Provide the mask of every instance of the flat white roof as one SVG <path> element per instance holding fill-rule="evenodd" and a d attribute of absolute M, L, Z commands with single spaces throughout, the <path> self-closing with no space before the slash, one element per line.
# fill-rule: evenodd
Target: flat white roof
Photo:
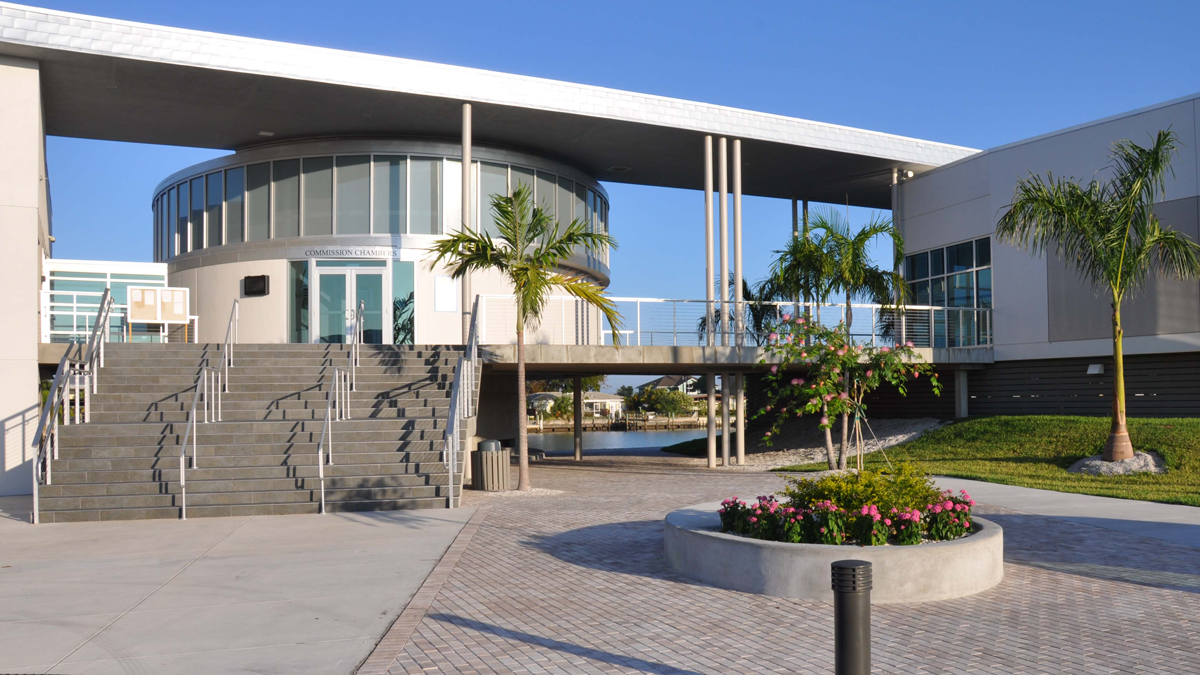
<path fill-rule="evenodd" d="M 116 20 L 0 2 L 0 53 L 41 61 L 48 134 L 233 149 L 263 142 L 261 131 L 273 132 L 272 141 L 318 135 L 418 135 L 455 138 L 461 102 L 475 104 L 475 142 L 534 150 L 574 164 L 605 181 L 700 188 L 703 134 L 744 139 L 745 193 L 880 205 L 893 167 L 922 171 L 976 153 L 974 149 L 838 125 L 640 93 L 441 64 Z"/>

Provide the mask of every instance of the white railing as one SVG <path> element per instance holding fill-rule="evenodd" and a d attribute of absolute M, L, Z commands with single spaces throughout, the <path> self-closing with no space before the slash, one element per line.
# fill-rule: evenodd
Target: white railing
<path fill-rule="evenodd" d="M 326 514 L 325 481 L 324 465 L 334 465 L 332 435 L 333 421 L 350 419 L 349 394 L 351 383 L 349 371 L 345 368 L 335 367 L 332 374 L 332 382 L 327 394 L 327 404 L 323 423 L 317 443 L 317 462 L 320 493 L 320 514 Z"/>
<path fill-rule="evenodd" d="M 42 290 L 41 295 L 41 343 L 66 343 L 82 341 L 100 322 L 96 320 L 99 308 L 99 297 L 108 292 L 86 291 Z M 119 318 L 120 326 L 107 326 L 108 341 L 122 342 L 135 341 L 141 338 L 163 342 L 168 341 L 168 326 L 163 324 L 132 324 L 127 320 L 128 305 L 113 303 L 109 318 Z M 198 316 L 189 316 L 188 341 L 195 342 L 198 331 Z M 135 331 L 136 326 L 154 326 L 153 330 Z"/>
<path fill-rule="evenodd" d="M 356 372 L 360 357 L 360 346 L 364 338 L 364 331 L 365 301 L 359 301 L 358 306 L 353 310 L 355 311 L 351 334 L 351 343 L 348 358 L 348 366 L 350 374 L 350 386 L 351 390 L 357 390 Z"/>
<path fill-rule="evenodd" d="M 448 495 L 447 508 L 453 508 L 461 503 L 463 473 L 459 469 L 459 457 L 462 451 L 463 440 L 461 436 L 466 419 L 474 415 L 473 393 L 478 365 L 478 355 L 480 315 L 481 301 L 477 297 L 474 303 L 468 337 L 463 356 L 459 357 L 456 364 L 449 402 L 443 459 L 448 469 Z M 455 477 L 456 473 L 461 473 L 457 483 Z"/>
<path fill-rule="evenodd" d="M 91 397 L 97 392 L 98 372 L 104 365 L 105 344 L 110 336 L 107 326 L 113 307 L 110 291 L 105 288 L 96 307 L 96 319 L 85 348 L 77 343 L 68 344 L 55 375 L 34 436 L 34 459 L 32 473 L 33 508 L 30 519 L 35 525 L 40 521 L 39 486 L 52 484 L 52 461 L 59 459 L 59 419 L 61 414 L 63 425 L 70 425 L 73 417 L 75 424 L 90 422 Z M 71 354 L 72 350 L 79 352 L 76 357 Z"/>
<path fill-rule="evenodd" d="M 622 297 L 612 297 L 625 326 L 618 332 L 622 346 L 705 346 L 711 343 L 717 346 L 765 346 L 770 333 L 777 328 L 784 315 L 798 315 L 805 311 L 814 319 L 831 328 L 846 319 L 846 304 L 776 302 L 743 302 L 743 330 L 738 330 L 733 301 L 727 303 L 725 321 L 720 320 L 720 301 Z M 992 310 L 987 308 L 966 308 L 908 305 L 900 307 L 863 303 L 851 303 L 850 330 L 852 338 L 860 344 L 912 343 L 917 347 L 990 347 L 993 339 Z M 568 296 L 551 296 L 538 325 L 526 327 L 526 344 L 575 345 L 613 345 L 611 331 L 597 311 Z M 478 317 L 482 344 L 511 344 L 515 342 L 516 305 L 512 295 L 482 295 Z"/>
<path fill-rule="evenodd" d="M 179 476 L 181 505 L 180 520 L 186 520 L 186 471 L 188 467 L 186 463 L 186 451 L 190 440 L 192 446 L 192 454 L 190 468 L 198 468 L 198 440 L 198 408 L 202 407 L 205 423 L 221 421 L 222 415 L 221 393 L 222 389 L 222 369 L 210 366 L 202 366 L 196 385 L 196 389 L 186 422 L 186 426 L 179 453 Z"/>
<path fill-rule="evenodd" d="M 230 316 L 227 327 L 227 331 L 222 349 L 222 368 L 224 372 L 224 391 L 228 393 L 229 381 L 229 367 L 232 366 L 232 345 L 238 343 L 239 305 L 239 300 L 235 298 L 233 302 Z"/>

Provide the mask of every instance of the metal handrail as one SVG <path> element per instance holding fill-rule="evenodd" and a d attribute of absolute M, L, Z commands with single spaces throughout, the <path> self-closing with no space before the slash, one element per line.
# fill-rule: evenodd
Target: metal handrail
<path fill-rule="evenodd" d="M 324 468 L 327 456 L 329 465 L 333 465 L 332 421 L 350 418 L 349 409 L 350 374 L 347 369 L 340 367 L 335 367 L 333 371 L 333 382 L 327 393 L 327 405 L 323 423 L 317 445 L 317 461 L 320 490 L 320 514 L 326 514 L 325 483 Z M 328 447 L 324 446 L 328 441 Z"/>
<path fill-rule="evenodd" d="M 447 507 L 452 509 L 455 505 L 455 475 L 458 471 L 458 457 L 461 451 L 461 426 L 467 417 L 473 416 L 472 403 L 472 394 L 478 362 L 478 338 L 479 296 L 474 301 L 468 337 L 463 356 L 457 360 L 450 398 L 445 436 L 444 457 L 448 470 L 448 479 L 447 483 L 449 491 Z M 458 481 L 458 504 L 461 505 L 462 483 L 465 477 L 461 472 Z"/>
<path fill-rule="evenodd" d="M 222 406 L 221 401 L 221 386 L 222 372 L 220 368 L 209 366 L 202 366 L 196 385 L 196 389 L 186 423 L 186 428 L 179 455 L 179 479 L 181 490 L 181 520 L 186 520 L 186 469 L 185 456 L 189 439 L 192 443 L 191 469 L 197 468 L 198 434 L 196 429 L 197 421 L 197 409 L 202 399 L 204 403 L 204 422 L 221 421 Z"/>
<path fill-rule="evenodd" d="M 235 298 L 233 302 L 230 316 L 227 327 L 227 331 L 222 348 L 222 367 L 224 371 L 224 391 L 228 393 L 229 379 L 229 374 L 228 370 L 232 363 L 232 345 L 238 342 L 238 328 L 240 312 L 239 309 L 239 300 Z"/>
<path fill-rule="evenodd" d="M 35 449 L 32 476 L 33 508 L 31 512 L 31 522 L 37 525 L 40 519 L 39 498 L 40 485 L 52 485 L 52 462 L 58 459 L 59 451 L 58 433 L 59 413 L 63 411 L 63 423 L 70 425 L 72 408 L 67 401 L 68 391 L 74 385 L 73 408 L 75 423 L 83 422 L 90 422 L 91 395 L 97 392 L 97 370 L 104 365 L 104 346 L 109 332 L 107 326 L 113 303 L 110 290 L 106 288 L 102 295 L 95 323 L 85 349 L 75 342 L 68 345 L 56 371 L 46 403 L 43 407 L 33 441 Z M 71 358 L 72 347 L 82 350 L 81 358 Z"/>
<path fill-rule="evenodd" d="M 364 332 L 363 320 L 365 313 L 365 301 L 360 300 L 355 310 L 354 320 L 351 333 L 351 345 L 348 357 L 348 367 L 350 371 L 350 382 L 352 390 L 357 390 L 357 385 L 356 372 L 360 357 L 360 345 L 363 340 Z"/>

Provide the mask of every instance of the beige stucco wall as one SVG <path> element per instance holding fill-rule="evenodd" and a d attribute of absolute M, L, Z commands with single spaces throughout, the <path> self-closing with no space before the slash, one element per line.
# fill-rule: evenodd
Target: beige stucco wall
<path fill-rule="evenodd" d="M 5 296 L 5 307 L 10 320 L 0 337 L 0 417 L 3 423 L 0 447 L 0 495 L 26 494 L 31 491 L 32 444 L 39 410 L 38 387 L 39 297 L 41 248 L 48 238 L 46 178 L 38 63 L 0 56 L 0 237 L 4 244 L 0 249 L 0 286 Z"/>
<path fill-rule="evenodd" d="M 288 341 L 288 266 L 286 260 L 258 260 L 206 266 L 169 274 L 169 285 L 190 288 L 191 312 L 199 317 L 199 342 L 223 342 L 226 335 L 233 299 L 239 299 L 238 341 L 244 343 L 284 343 Z M 262 297 L 242 297 L 242 281 L 245 276 L 269 275 L 269 295 Z"/>

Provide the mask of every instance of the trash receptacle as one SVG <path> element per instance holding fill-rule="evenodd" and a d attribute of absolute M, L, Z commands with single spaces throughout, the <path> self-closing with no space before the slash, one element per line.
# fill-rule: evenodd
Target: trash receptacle
<path fill-rule="evenodd" d="M 476 452 L 471 455 L 472 488 L 477 490 L 490 491 L 510 490 L 509 463 L 510 452 L 508 448 L 501 447 L 500 442 L 495 440 L 484 440 L 479 443 Z"/>

